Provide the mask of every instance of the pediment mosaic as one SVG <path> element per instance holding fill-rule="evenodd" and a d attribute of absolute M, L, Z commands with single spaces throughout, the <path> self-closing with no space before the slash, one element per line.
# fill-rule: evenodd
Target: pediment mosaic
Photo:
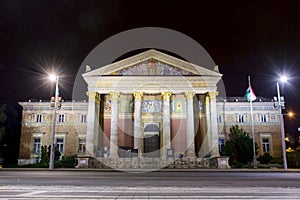
<path fill-rule="evenodd" d="M 113 75 L 122 75 L 120 76 L 127 75 L 162 75 L 160 76 L 169 75 L 177 76 L 186 75 L 194 75 L 193 73 L 179 68 L 165 63 L 155 59 L 151 58 L 142 62 L 119 70 L 112 73 L 110 74 Z"/>

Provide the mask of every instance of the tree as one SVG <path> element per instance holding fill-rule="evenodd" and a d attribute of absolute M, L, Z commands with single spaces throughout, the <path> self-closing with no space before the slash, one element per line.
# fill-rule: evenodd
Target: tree
<path fill-rule="evenodd" d="M 6 112 L 5 114 L 6 106 L 5 104 L 4 104 L 0 106 L 0 145 L 2 142 L 2 140 L 5 134 L 5 124 L 7 117 Z"/>
<path fill-rule="evenodd" d="M 45 164 L 49 163 L 50 159 L 51 145 L 48 146 L 48 147 L 45 145 L 41 147 L 41 158 L 40 163 L 44 163 Z M 57 161 L 58 161 L 61 155 L 61 153 L 59 152 L 57 147 L 55 147 L 55 153 L 54 157 L 55 155 L 54 160 Z"/>
<path fill-rule="evenodd" d="M 244 163 L 246 164 L 251 161 L 252 161 L 253 157 L 253 143 L 247 132 L 245 132 L 241 127 L 240 129 L 238 125 L 235 125 L 230 128 L 230 131 L 229 140 L 225 142 L 223 155 L 228 156 L 231 158 L 229 160 L 231 164 L 234 162 Z M 257 146 L 255 143 L 256 149 L 257 151 Z"/>
<path fill-rule="evenodd" d="M 41 146 L 41 158 L 40 163 L 49 163 L 49 158 L 47 150 L 47 146 L 46 145 L 42 145 L 44 146 Z"/>
<path fill-rule="evenodd" d="M 5 167 L 17 163 L 18 151 L 19 147 L 20 129 L 20 116 L 17 111 L 16 108 L 8 104 L 2 103 L 1 101 L 0 106 L 0 153 L 1 153 L 3 158 L 4 158 L 3 164 Z"/>

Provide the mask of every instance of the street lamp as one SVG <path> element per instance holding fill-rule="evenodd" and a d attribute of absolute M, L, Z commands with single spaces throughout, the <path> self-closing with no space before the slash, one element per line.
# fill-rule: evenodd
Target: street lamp
<path fill-rule="evenodd" d="M 56 82 L 55 91 L 54 107 L 53 116 L 53 124 L 52 131 L 51 144 L 51 148 L 49 164 L 49 170 L 55 169 L 54 168 L 54 161 L 55 151 L 54 144 L 55 136 L 56 118 L 56 111 L 58 107 L 57 104 L 58 106 L 58 87 L 59 77 L 53 74 L 52 73 L 49 77 L 50 80 Z"/>
<path fill-rule="evenodd" d="M 292 118 L 292 116 L 293 118 L 295 114 L 294 113 L 290 111 L 287 115 Z"/>
<path fill-rule="evenodd" d="M 283 158 L 284 170 L 287 171 L 287 163 L 286 152 L 285 135 L 284 124 L 282 110 L 281 99 L 280 94 L 279 83 L 277 80 L 277 89 L 278 103 L 278 107 L 280 119 L 281 136 L 282 142 L 282 148 Z M 284 83 L 285 82 L 289 79 L 285 76 L 281 76 L 280 78 L 280 82 Z"/>

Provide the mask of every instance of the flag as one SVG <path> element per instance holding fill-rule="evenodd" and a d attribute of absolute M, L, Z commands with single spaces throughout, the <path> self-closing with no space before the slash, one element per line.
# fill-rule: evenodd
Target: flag
<path fill-rule="evenodd" d="M 245 98 L 248 100 L 246 101 L 251 101 L 251 102 L 255 100 L 256 100 L 256 96 L 250 84 L 249 85 L 249 86 L 246 91 Z"/>

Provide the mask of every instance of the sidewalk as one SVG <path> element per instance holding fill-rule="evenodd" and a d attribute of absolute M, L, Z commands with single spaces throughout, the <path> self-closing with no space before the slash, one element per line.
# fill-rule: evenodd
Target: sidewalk
<path fill-rule="evenodd" d="M 96 171 L 103 172 L 138 172 L 136 173 L 145 172 L 251 172 L 249 173 L 254 172 L 265 173 L 272 172 L 272 173 L 276 172 L 281 173 L 281 172 L 285 172 L 284 169 L 276 169 L 278 168 L 270 169 L 266 169 L 262 168 L 258 169 L 249 169 L 251 168 L 244 169 L 246 168 L 240 169 L 202 169 L 198 168 L 186 169 L 181 168 L 163 169 L 104 169 L 84 168 L 57 168 L 53 170 L 49 170 L 48 168 L 2 168 L 1 170 L 0 168 L 0 172 L 3 171 L 65 171 L 92 172 L 98 172 Z M 287 173 L 300 173 L 300 169 L 288 169 Z"/>

